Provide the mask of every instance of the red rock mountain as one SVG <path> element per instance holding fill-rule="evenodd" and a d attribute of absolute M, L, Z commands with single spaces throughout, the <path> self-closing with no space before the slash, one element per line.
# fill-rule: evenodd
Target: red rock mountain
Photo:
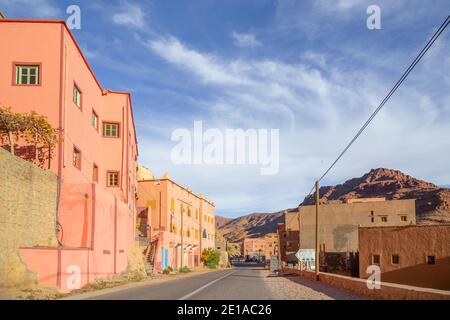
<path fill-rule="evenodd" d="M 334 186 L 325 186 L 320 188 L 320 202 L 325 203 L 331 200 L 342 200 L 354 198 L 375 197 L 384 197 L 389 200 L 396 199 L 416 199 L 416 216 L 418 224 L 450 223 L 450 189 L 441 187 L 431 183 L 416 179 L 397 170 L 382 168 L 372 170 L 361 177 L 348 180 L 342 184 Z M 310 204 L 314 203 L 314 195 L 308 197 L 304 199 L 304 204 Z"/>
<path fill-rule="evenodd" d="M 416 199 L 416 216 L 418 224 L 431 224 L 450 223 L 450 189 L 441 187 L 431 183 L 416 179 L 397 170 L 379 168 L 372 170 L 361 177 L 348 180 L 342 184 L 334 186 L 325 186 L 320 188 L 320 202 L 325 203 L 332 200 L 343 200 L 353 198 L 384 197 L 389 200 L 396 199 Z M 283 210 L 275 213 L 255 213 L 233 219 L 216 216 L 217 231 L 230 242 L 240 242 L 246 237 L 256 237 L 263 236 L 268 233 L 276 232 L 277 223 L 283 222 Z M 314 204 L 314 196 L 305 197 L 304 204 Z"/>

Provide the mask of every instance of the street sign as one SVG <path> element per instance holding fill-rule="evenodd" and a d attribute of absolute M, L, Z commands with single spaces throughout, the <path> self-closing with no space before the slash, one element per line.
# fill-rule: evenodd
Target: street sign
<path fill-rule="evenodd" d="M 303 270 L 315 270 L 315 250 L 313 249 L 300 249 L 295 255 L 299 261 L 301 266 L 302 271 Z"/>

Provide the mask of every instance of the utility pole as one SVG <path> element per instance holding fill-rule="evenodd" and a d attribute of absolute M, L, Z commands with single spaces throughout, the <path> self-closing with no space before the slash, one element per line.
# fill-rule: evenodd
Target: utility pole
<path fill-rule="evenodd" d="M 181 268 L 183 268 L 184 252 L 184 242 L 183 244 L 184 236 L 184 226 L 183 222 L 184 212 L 184 208 L 182 208 L 181 213 Z"/>
<path fill-rule="evenodd" d="M 300 207 L 299 205 L 297 214 L 298 224 L 298 250 L 300 250 L 301 249 L 300 244 Z M 298 263 L 298 269 L 300 270 L 302 269 L 301 260 L 299 260 Z"/>
<path fill-rule="evenodd" d="M 319 259 L 319 253 L 320 249 L 319 238 L 319 197 L 320 199 L 319 190 L 319 183 L 317 180 L 315 184 L 316 194 L 315 200 L 316 210 L 316 221 L 315 242 L 315 248 L 316 246 L 315 255 L 315 272 L 316 280 L 318 280 L 319 276 L 319 264 L 320 266 Z"/>

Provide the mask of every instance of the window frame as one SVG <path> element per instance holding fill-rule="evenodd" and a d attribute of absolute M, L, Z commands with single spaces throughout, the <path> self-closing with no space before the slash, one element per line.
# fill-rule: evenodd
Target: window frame
<path fill-rule="evenodd" d="M 388 216 L 386 215 L 382 215 L 384 216 L 380 216 L 380 222 L 385 223 L 389 222 L 388 221 Z M 385 219 L 385 221 L 382 220 Z"/>
<path fill-rule="evenodd" d="M 80 149 L 75 145 L 73 145 L 72 161 L 72 165 L 76 168 L 81 171 L 82 169 L 82 153 Z M 78 161 L 79 159 L 78 164 L 79 162 L 78 166 L 75 162 L 75 154 L 77 154 L 79 158 L 78 157 Z"/>
<path fill-rule="evenodd" d="M 72 101 L 75 106 L 81 111 L 83 110 L 83 93 L 82 91 L 75 81 L 73 83 L 72 97 Z M 80 95 L 80 105 L 76 105 L 78 104 L 75 102 L 75 90 L 76 88 Z"/>
<path fill-rule="evenodd" d="M 399 266 L 400 264 L 400 258 L 399 254 L 391 254 L 391 264 L 394 266 Z M 394 256 L 397 257 L 397 261 L 395 264 L 394 260 Z"/>
<path fill-rule="evenodd" d="M 42 85 L 42 62 L 13 62 L 12 65 L 12 86 L 29 87 L 41 87 Z M 17 67 L 34 67 L 32 66 L 38 67 L 38 72 L 37 77 L 38 83 L 36 84 L 21 84 L 17 83 Z"/>
<path fill-rule="evenodd" d="M 120 180 L 121 182 L 120 175 L 120 171 L 116 170 L 108 170 L 106 173 L 106 186 L 110 188 L 116 188 L 120 187 Z M 109 181 L 110 183 L 109 175 L 114 173 L 117 174 L 117 185 L 110 185 Z"/>
<path fill-rule="evenodd" d="M 427 265 L 436 265 L 436 255 L 434 254 L 427 254 L 425 258 L 425 261 Z M 433 259 L 428 259 L 431 258 Z M 434 263 L 429 263 L 432 262 Z"/>
<path fill-rule="evenodd" d="M 96 109 L 92 109 L 91 120 L 91 125 L 98 133 L 99 131 L 99 117 L 96 111 L 94 110 Z M 94 114 L 96 118 L 96 121 L 97 127 L 94 126 L 92 122 L 93 122 Z"/>
<path fill-rule="evenodd" d="M 400 222 L 408 222 L 408 216 L 406 215 L 400 215 Z M 405 220 L 402 219 L 405 218 Z"/>
<path fill-rule="evenodd" d="M 106 121 L 102 121 L 102 137 L 107 138 L 120 139 L 121 137 L 121 122 L 114 121 L 110 121 L 104 120 Z M 111 124 L 117 125 L 117 136 L 106 136 L 105 133 L 105 125 L 113 125 Z"/>
<path fill-rule="evenodd" d="M 372 254 L 371 257 L 371 264 L 374 265 L 380 266 L 381 264 L 381 255 L 379 254 Z M 374 258 L 376 257 L 374 256 L 377 256 L 379 261 L 380 262 L 376 263 Z"/>

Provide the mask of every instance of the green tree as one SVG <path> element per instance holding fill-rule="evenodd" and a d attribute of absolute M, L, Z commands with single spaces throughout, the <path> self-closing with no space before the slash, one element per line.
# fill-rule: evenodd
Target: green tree
<path fill-rule="evenodd" d="M 203 250 L 202 255 L 202 259 L 207 267 L 210 268 L 217 268 L 218 265 L 220 260 L 220 253 L 219 251 L 212 248 L 207 248 Z"/>

